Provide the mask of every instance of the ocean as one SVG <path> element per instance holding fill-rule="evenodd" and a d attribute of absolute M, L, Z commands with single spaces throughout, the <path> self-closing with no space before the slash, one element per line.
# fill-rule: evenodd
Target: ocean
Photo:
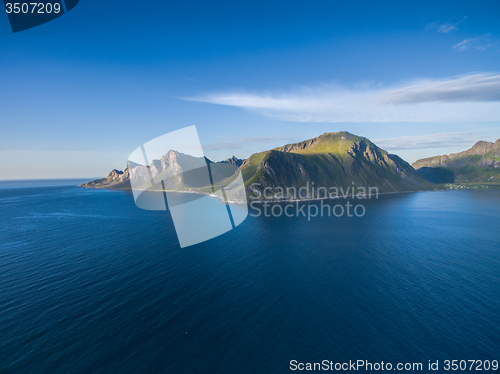
<path fill-rule="evenodd" d="M 422 372 L 428 372 L 428 361 L 439 364 L 439 372 L 444 372 L 445 360 L 500 360 L 500 190 L 476 190 L 423 192 L 388 195 L 363 202 L 367 212 L 361 217 L 251 217 L 228 233 L 197 245 L 180 248 L 169 211 L 146 211 L 136 208 L 131 192 L 76 188 L 78 181 L 0 182 L 0 374 L 45 373 L 290 373 L 292 363 L 343 362 L 362 360 L 372 363 L 422 363 Z"/>

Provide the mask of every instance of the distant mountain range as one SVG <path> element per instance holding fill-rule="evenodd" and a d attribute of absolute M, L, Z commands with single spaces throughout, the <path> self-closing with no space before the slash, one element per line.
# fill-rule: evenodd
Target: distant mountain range
<path fill-rule="evenodd" d="M 413 167 L 399 157 L 379 148 L 368 139 L 345 132 L 323 134 L 314 138 L 252 155 L 247 160 L 241 160 L 234 157 L 218 163 L 205 159 L 210 166 L 215 185 L 227 185 L 234 179 L 236 170 L 241 171 L 248 193 L 262 193 L 267 186 L 272 189 L 310 186 L 330 188 L 376 187 L 379 192 L 396 192 L 434 189 L 438 187 L 417 173 Z M 152 175 L 153 179 L 167 178 L 168 184 L 165 188 L 169 190 L 180 190 L 197 189 L 204 192 L 209 192 L 206 185 L 200 185 L 200 179 L 181 170 L 191 170 L 189 165 L 197 161 L 193 157 L 171 150 L 159 160 L 154 160 L 149 167 L 133 165 L 132 172 L 144 174 L 144 181 Z M 130 167 L 123 172 L 115 169 L 105 178 L 82 184 L 80 187 L 118 189 L 130 189 Z M 137 181 L 137 175 L 133 176 Z"/>
<path fill-rule="evenodd" d="M 213 162 L 207 158 L 202 159 L 188 155 L 172 150 L 158 160 L 153 160 L 149 167 L 129 163 L 125 171 L 114 169 L 109 173 L 107 177 L 82 184 L 78 187 L 83 187 L 101 189 L 131 189 L 131 177 L 130 173 L 134 173 L 133 178 L 135 182 L 142 180 L 146 182 L 153 178 L 164 180 L 165 188 L 169 190 L 177 190 L 207 187 L 207 180 L 204 174 L 196 171 L 200 165 L 206 163 L 211 165 L 212 176 L 214 180 L 218 182 L 231 176 L 243 164 L 245 160 L 239 159 L 234 156 L 226 160 L 218 162 Z M 162 185 L 158 185 L 156 189 L 161 189 Z"/>
<path fill-rule="evenodd" d="M 432 157 L 419 160 L 412 165 L 419 173 L 427 179 L 435 183 L 477 183 L 496 184 L 500 183 L 500 139 L 494 143 L 483 141 L 477 142 L 474 146 L 467 150 L 459 153 Z"/>

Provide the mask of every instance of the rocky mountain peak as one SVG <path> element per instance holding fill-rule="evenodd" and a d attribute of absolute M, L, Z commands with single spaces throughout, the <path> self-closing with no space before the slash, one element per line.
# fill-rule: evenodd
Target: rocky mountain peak
<path fill-rule="evenodd" d="M 108 174 L 107 178 L 110 179 L 116 179 L 120 178 L 123 174 L 123 171 L 117 170 L 118 169 L 114 169 Z"/>
<path fill-rule="evenodd" d="M 240 166 L 244 163 L 245 160 L 237 158 L 233 155 L 232 157 L 227 159 L 223 161 L 220 162 L 223 163 L 227 163 L 235 165 L 239 167 Z"/>
<path fill-rule="evenodd" d="M 488 152 L 494 148 L 494 143 L 489 142 L 485 141 L 478 141 L 475 145 L 468 150 L 468 154 L 473 154 L 482 155 Z"/>
<path fill-rule="evenodd" d="M 306 153 L 310 152 L 325 153 L 343 153 L 361 143 L 372 144 L 368 139 L 352 134 L 346 131 L 339 132 L 334 132 L 324 133 L 320 136 L 297 143 L 289 144 L 275 149 L 275 150 L 285 152 Z"/>
<path fill-rule="evenodd" d="M 500 183 L 500 139 L 494 143 L 485 141 L 479 141 L 469 149 L 459 153 L 427 158 L 416 161 L 412 166 L 427 178 L 437 183 L 450 183 L 454 182 L 465 183 Z"/>
<path fill-rule="evenodd" d="M 342 131 L 338 132 L 326 132 L 317 137 L 318 138 L 334 138 L 347 139 L 349 140 L 355 138 L 359 138 L 359 137 L 350 133 L 346 131 Z"/>
<path fill-rule="evenodd" d="M 333 133 L 325 133 L 317 137 L 253 155 L 244 162 L 234 156 L 222 162 L 211 163 L 210 167 L 212 178 L 223 183 L 230 183 L 237 169 L 241 170 L 246 187 L 258 182 L 259 188 L 272 187 L 291 187 L 298 188 L 314 182 L 316 186 L 352 188 L 353 185 L 359 186 L 376 187 L 382 192 L 408 191 L 434 188 L 431 184 L 424 179 L 408 164 L 397 156 L 390 155 L 365 138 L 344 131 Z M 135 181 L 144 179 L 145 183 L 149 181 L 151 175 L 156 180 L 159 176 L 165 183 L 165 188 L 175 190 L 189 188 L 199 188 L 208 186 L 204 165 L 208 160 L 171 150 L 159 159 L 152 160 L 149 170 L 147 166 L 135 165 L 121 175 L 119 171 L 111 171 L 113 176 L 123 176 L 122 179 L 111 179 L 93 181 L 83 185 L 84 187 L 99 188 L 130 188 L 130 179 Z"/>

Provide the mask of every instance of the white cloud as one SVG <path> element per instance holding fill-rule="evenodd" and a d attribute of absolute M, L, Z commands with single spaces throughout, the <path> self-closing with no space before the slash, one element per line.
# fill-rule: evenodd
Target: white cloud
<path fill-rule="evenodd" d="M 464 51 L 468 49 L 469 49 L 470 45 L 474 43 L 478 38 L 467 38 L 453 46 L 452 49 L 456 49 L 459 51 Z"/>
<path fill-rule="evenodd" d="M 452 49 L 456 49 L 457 51 L 462 52 L 472 48 L 480 50 L 486 50 L 492 48 L 498 47 L 498 41 L 493 40 L 490 34 L 485 34 L 475 38 L 467 38 L 453 46 Z"/>
<path fill-rule="evenodd" d="M 382 148 L 388 150 L 423 149 L 452 147 L 459 146 L 471 146 L 483 138 L 483 134 L 480 132 L 455 132 L 451 133 L 442 133 L 417 136 L 413 136 L 397 137 L 385 139 L 379 139 L 372 141 Z"/>
<path fill-rule="evenodd" d="M 264 115 L 277 119 L 302 122 L 452 122 L 493 121 L 500 120 L 500 73 L 472 73 L 438 80 L 421 80 L 385 88 L 375 85 L 366 85 L 354 88 L 333 84 L 314 87 L 305 87 L 291 91 L 274 91 L 250 93 L 246 92 L 232 92 L 212 93 L 184 99 L 186 100 L 238 107 L 258 112 Z"/>
<path fill-rule="evenodd" d="M 449 32 L 454 30 L 458 30 L 458 25 L 459 23 L 452 24 L 448 23 L 446 23 L 439 26 L 437 31 L 441 33 L 449 33 Z"/>
<path fill-rule="evenodd" d="M 448 21 L 448 22 L 441 23 L 438 21 L 433 22 L 426 25 L 425 28 L 427 30 L 433 29 L 437 29 L 437 32 L 446 34 L 452 31 L 454 31 L 458 30 L 458 26 L 468 17 L 466 15 L 463 19 L 457 22 L 453 23 Z"/>
<path fill-rule="evenodd" d="M 392 88 L 381 93 L 379 102 L 386 104 L 405 104 L 429 102 L 477 102 L 500 101 L 500 74 L 475 73 L 473 74 L 463 75 L 445 79 L 437 80 L 424 80 L 399 88 Z"/>

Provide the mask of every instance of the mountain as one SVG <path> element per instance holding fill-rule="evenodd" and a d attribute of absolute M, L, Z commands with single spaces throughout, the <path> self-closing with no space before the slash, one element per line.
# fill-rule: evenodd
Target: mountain
<path fill-rule="evenodd" d="M 239 167 L 240 166 L 244 163 L 245 159 L 239 159 L 234 156 L 231 156 L 233 157 L 227 159 L 223 161 L 220 162 L 223 163 L 227 163 L 235 165 Z"/>
<path fill-rule="evenodd" d="M 500 139 L 494 143 L 483 141 L 479 141 L 471 148 L 463 152 L 458 153 L 421 159 L 415 162 L 412 166 L 423 176 L 436 183 L 492 183 L 490 184 L 500 183 Z"/>
<path fill-rule="evenodd" d="M 82 187 L 102 189 L 131 189 L 129 173 L 128 167 L 125 171 L 114 169 L 109 173 L 107 177 L 100 179 L 92 181 L 80 185 L 77 187 Z"/>
<path fill-rule="evenodd" d="M 254 154 L 245 161 L 240 168 L 247 188 L 247 192 L 256 196 L 263 193 L 265 188 L 280 192 L 278 188 L 293 188 L 297 189 L 308 186 L 323 187 L 329 189 L 333 187 L 346 189 L 355 187 L 362 188 L 377 187 L 379 192 L 395 192 L 433 189 L 437 187 L 422 177 L 406 162 L 399 157 L 379 148 L 368 139 L 345 132 L 329 133 L 301 142 L 287 145 L 264 152 Z M 225 184 L 232 180 L 228 179 Z"/>
<path fill-rule="evenodd" d="M 229 177 L 234 174 L 238 167 L 244 161 L 233 157 L 219 163 L 214 163 L 205 157 L 196 157 L 172 150 L 170 150 L 162 158 L 153 160 L 149 166 L 139 165 L 129 161 L 127 168 L 123 172 L 116 169 L 112 170 L 107 177 L 82 184 L 78 187 L 113 189 L 131 189 L 131 180 L 135 188 L 147 188 L 142 186 L 149 186 L 152 178 L 156 183 L 154 189 L 162 190 L 161 182 L 162 180 L 167 190 L 178 190 L 200 188 L 210 186 L 210 177 L 206 169 L 207 164 L 211 164 L 211 176 L 216 183 Z"/>
<path fill-rule="evenodd" d="M 266 186 L 274 190 L 280 188 L 322 187 L 328 189 L 333 188 L 377 188 L 379 192 L 395 192 L 436 189 L 435 185 L 421 176 L 406 162 L 399 157 L 379 148 L 368 139 L 345 132 L 326 133 L 314 138 L 252 155 L 247 160 L 239 160 L 234 157 L 219 163 L 213 163 L 209 160 L 205 159 L 210 166 L 213 181 L 216 186 L 228 186 L 236 177 L 236 169 L 241 170 L 247 193 L 263 192 Z M 151 177 L 155 180 L 167 179 L 169 184 L 166 189 L 198 189 L 208 193 L 206 179 L 201 174 L 191 175 L 182 170 L 193 170 L 195 163 L 200 168 L 201 163 L 193 157 L 171 150 L 159 160 L 154 160 L 149 167 L 151 176 L 146 166 L 130 165 L 123 173 L 115 169 L 105 178 L 83 184 L 82 187 L 100 188 L 130 188 L 130 177 L 137 186 L 137 180 L 147 183 Z"/>

